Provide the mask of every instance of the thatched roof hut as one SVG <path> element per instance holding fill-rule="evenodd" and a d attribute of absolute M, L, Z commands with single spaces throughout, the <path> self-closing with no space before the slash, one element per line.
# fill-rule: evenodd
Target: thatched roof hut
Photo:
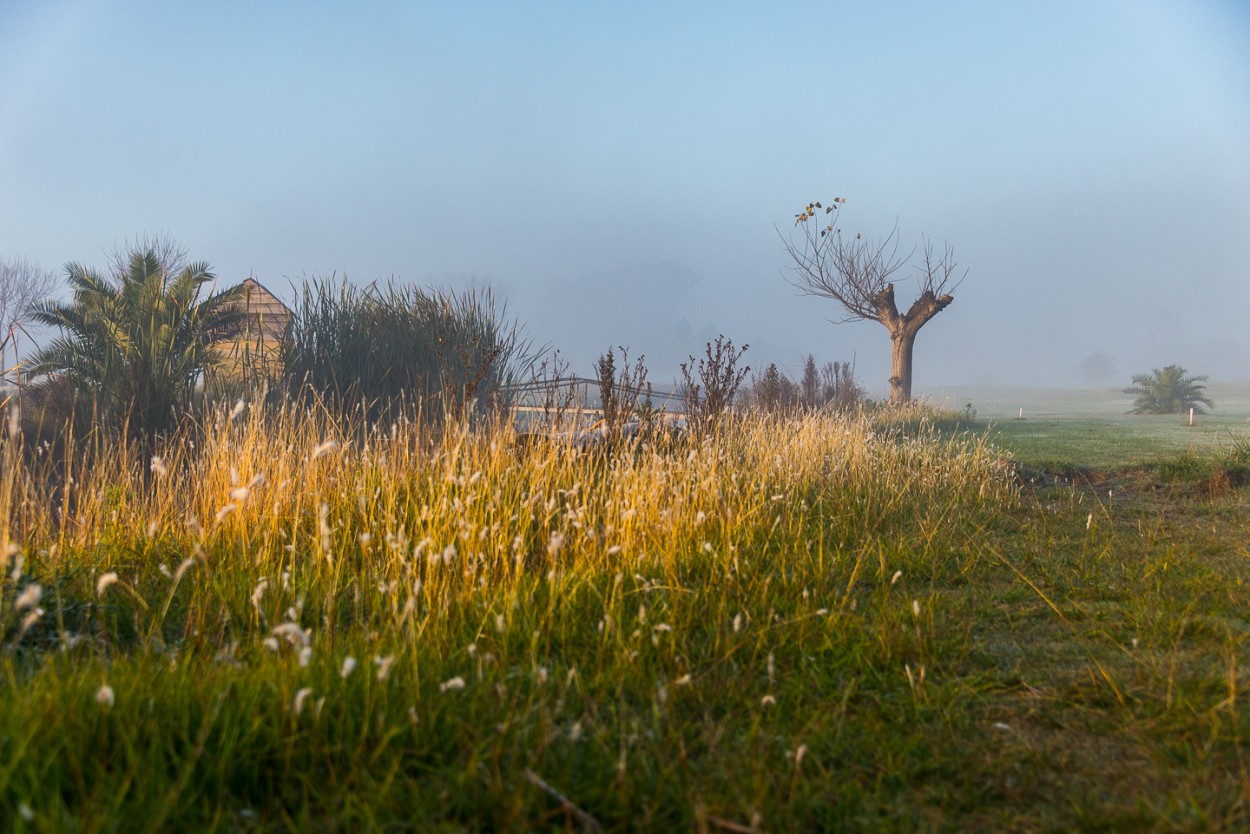
<path fill-rule="evenodd" d="M 245 377 L 253 379 L 277 377 L 281 370 L 280 347 L 290 320 L 290 310 L 271 292 L 252 276 L 241 283 L 246 291 L 241 305 L 248 315 L 239 337 L 221 345 L 220 349 L 227 358 L 227 375 L 234 378 Z"/>

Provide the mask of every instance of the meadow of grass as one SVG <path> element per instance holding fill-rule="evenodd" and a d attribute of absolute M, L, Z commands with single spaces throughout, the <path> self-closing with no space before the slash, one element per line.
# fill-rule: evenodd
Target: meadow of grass
<path fill-rule="evenodd" d="M 1210 414 L 1196 414 L 1192 426 L 1187 415 L 1138 415 L 1129 413 L 1134 396 L 1117 389 L 974 388 L 933 392 L 931 400 L 950 410 L 964 412 L 970 403 L 976 418 L 963 421 L 964 428 L 987 430 L 994 443 L 1028 464 L 1045 469 L 1127 470 L 1172 461 L 1179 457 L 1219 457 L 1235 452 L 1238 444 L 1250 442 L 1250 383 L 1225 383 L 1208 385 L 1208 392 L 1218 405 Z"/>
<path fill-rule="evenodd" d="M 641 440 L 608 453 L 543 442 L 520 444 L 508 424 L 340 426 L 319 412 L 245 407 L 221 413 L 193 440 L 141 458 L 121 447 L 56 478 L 38 455 L 23 466 L 11 439 L 4 450 L 0 536 L 7 533 L 0 609 L 6 650 L 0 657 L 0 829 L 22 831 L 702 830 L 1234 830 L 1250 824 L 1245 678 L 1250 578 L 1245 489 L 1157 504 L 1110 502 L 1081 487 L 1021 485 L 1011 458 L 983 430 L 940 432 L 927 414 L 752 416 L 727 421 L 714 437 Z"/>

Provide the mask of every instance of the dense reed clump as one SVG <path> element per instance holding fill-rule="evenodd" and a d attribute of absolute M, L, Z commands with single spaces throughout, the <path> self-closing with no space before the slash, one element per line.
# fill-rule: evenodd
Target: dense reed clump
<path fill-rule="evenodd" d="M 518 324 L 508 322 L 489 289 L 458 292 L 389 284 L 360 287 L 344 280 L 314 279 L 305 283 L 291 310 L 290 325 L 281 351 L 286 391 L 299 399 L 310 392 L 342 415 L 363 403 L 369 421 L 395 419 L 405 405 L 424 404 L 426 417 L 437 417 L 444 410 L 455 412 L 472 403 L 479 412 L 503 399 L 503 387 L 515 381 L 529 347 Z"/>

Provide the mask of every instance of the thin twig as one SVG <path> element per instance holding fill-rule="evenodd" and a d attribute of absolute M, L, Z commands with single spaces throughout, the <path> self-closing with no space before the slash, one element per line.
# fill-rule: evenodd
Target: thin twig
<path fill-rule="evenodd" d="M 715 827 L 738 834 L 760 834 L 760 830 L 753 826 L 747 826 L 722 818 L 709 816 L 706 821 Z"/>
<path fill-rule="evenodd" d="M 565 811 L 569 812 L 584 825 L 593 831 L 602 832 L 604 828 L 596 819 L 580 808 L 565 796 L 551 786 L 530 769 L 526 768 L 522 774 L 525 779 L 557 800 Z"/>

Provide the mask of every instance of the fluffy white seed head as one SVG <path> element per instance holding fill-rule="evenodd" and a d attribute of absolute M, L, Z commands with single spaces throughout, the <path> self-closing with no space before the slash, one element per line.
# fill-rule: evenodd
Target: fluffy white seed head
<path fill-rule="evenodd" d="M 309 634 L 296 623 L 292 622 L 286 622 L 274 627 L 271 631 L 271 635 L 276 638 L 281 637 L 291 644 L 307 648 L 310 644 Z"/>
<path fill-rule="evenodd" d="M 461 676 L 456 676 L 441 683 L 439 687 L 440 692 L 446 692 L 450 691 L 461 690 L 465 688 L 465 681 Z"/>
<path fill-rule="evenodd" d="M 37 583 L 31 583 L 18 595 L 15 601 L 15 607 L 17 611 L 21 611 L 36 607 L 42 598 L 42 587 Z"/>
<path fill-rule="evenodd" d="M 115 572 L 108 572 L 98 576 L 96 584 L 96 590 L 97 596 L 103 596 L 109 587 L 119 581 L 119 575 Z"/>
<path fill-rule="evenodd" d="M 194 557 L 189 557 L 180 563 L 173 576 L 173 580 L 176 584 L 180 581 L 188 569 L 194 565 Z"/>
<path fill-rule="evenodd" d="M 315 447 L 310 456 L 310 460 L 315 461 L 327 454 L 337 447 L 337 442 L 333 440 L 326 440 Z"/>

